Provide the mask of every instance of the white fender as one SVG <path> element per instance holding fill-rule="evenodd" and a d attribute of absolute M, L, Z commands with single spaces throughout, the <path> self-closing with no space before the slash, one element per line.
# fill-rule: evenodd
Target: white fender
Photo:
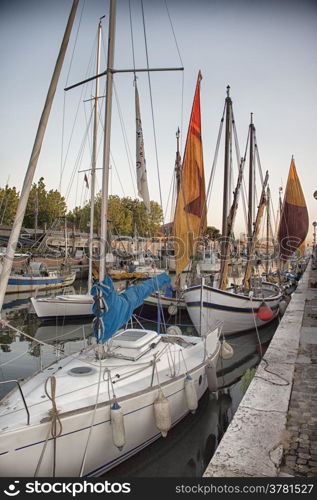
<path fill-rule="evenodd" d="M 168 311 L 169 315 L 173 316 L 177 314 L 178 309 L 176 305 L 174 304 L 170 304 L 168 307 Z"/>
<path fill-rule="evenodd" d="M 182 331 L 180 327 L 176 325 L 172 325 L 167 328 L 166 332 L 171 335 L 182 335 Z"/>
<path fill-rule="evenodd" d="M 154 407 L 155 423 L 158 429 L 160 430 L 163 437 L 166 437 L 168 431 L 171 427 L 171 414 L 169 401 L 164 395 L 160 389 L 158 396 L 154 402 Z"/>
<path fill-rule="evenodd" d="M 225 360 L 227 359 L 231 359 L 234 353 L 233 349 L 231 345 L 225 341 L 223 342 L 222 343 L 220 349 L 220 357 Z"/>
<path fill-rule="evenodd" d="M 112 430 L 113 444 L 121 451 L 125 444 L 125 436 L 124 417 L 122 409 L 116 401 L 112 406 L 110 410 L 110 418 Z"/>
<path fill-rule="evenodd" d="M 216 366 L 215 367 L 212 363 L 208 363 L 205 368 L 207 378 L 208 388 L 210 392 L 216 392 L 218 388 L 218 383 L 217 379 Z"/>
<path fill-rule="evenodd" d="M 185 379 L 185 389 L 186 399 L 189 410 L 194 414 L 198 406 L 198 400 L 196 391 L 194 381 L 190 375 L 187 375 Z"/>

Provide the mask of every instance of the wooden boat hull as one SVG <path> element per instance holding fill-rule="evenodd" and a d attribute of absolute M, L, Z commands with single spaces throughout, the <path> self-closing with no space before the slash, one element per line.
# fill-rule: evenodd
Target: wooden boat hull
<path fill-rule="evenodd" d="M 73 272 L 69 274 L 64 276 L 52 273 L 48 276 L 28 276 L 12 275 L 9 279 L 6 291 L 6 293 L 17 293 L 29 291 L 34 291 L 52 289 L 68 286 L 73 284 L 76 278 L 76 274 L 77 273 Z"/>
<path fill-rule="evenodd" d="M 227 291 L 220 290 L 206 285 L 203 288 L 203 297 L 201 297 L 201 286 L 196 286 L 190 287 L 184 291 L 184 297 L 189 315 L 197 331 L 200 332 L 200 324 L 202 323 L 202 331 L 205 331 L 218 321 L 223 322 L 223 333 L 228 335 L 249 330 L 266 325 L 269 321 L 263 321 L 258 318 L 256 313 L 264 298 L 246 296 Z M 275 285 L 267 284 L 267 291 L 276 292 L 272 297 L 268 296 L 264 297 L 267 305 L 271 308 L 273 315 L 270 321 L 272 320 L 279 314 L 279 303 L 281 302 L 283 295 Z M 203 310 L 202 315 L 200 314 L 201 303 L 203 303 Z"/>

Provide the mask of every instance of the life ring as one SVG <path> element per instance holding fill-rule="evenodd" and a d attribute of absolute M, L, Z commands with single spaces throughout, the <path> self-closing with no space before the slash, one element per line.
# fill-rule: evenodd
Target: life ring
<path fill-rule="evenodd" d="M 182 335 L 182 331 L 180 327 L 176 325 L 172 325 L 167 328 L 166 332 L 171 335 Z"/>

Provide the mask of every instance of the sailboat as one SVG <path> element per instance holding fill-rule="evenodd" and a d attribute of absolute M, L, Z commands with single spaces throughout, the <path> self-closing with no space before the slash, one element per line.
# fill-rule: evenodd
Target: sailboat
<path fill-rule="evenodd" d="M 242 286 L 227 286 L 227 274 L 229 258 L 229 241 L 231 236 L 241 182 L 241 165 L 233 202 L 229 214 L 227 209 L 228 203 L 228 161 L 231 148 L 230 143 L 232 135 L 230 128 L 233 114 L 232 109 L 232 101 L 230 97 L 228 87 L 225 107 L 226 111 L 226 133 L 224 193 L 223 228 L 223 242 L 221 254 L 222 263 L 218 287 L 210 286 L 207 282 L 199 285 L 193 285 L 184 290 L 184 297 L 190 317 L 197 330 L 205 332 L 217 321 L 223 322 L 223 333 L 227 335 L 250 330 L 265 325 L 276 317 L 279 311 L 279 305 L 283 297 L 282 291 L 277 285 L 259 280 L 252 280 L 253 268 L 253 257 L 262 217 L 266 202 L 265 190 L 268 179 L 268 173 L 264 181 L 256 218 L 253 229 L 252 207 L 254 174 L 253 169 L 255 129 L 251 114 L 251 122 L 249 127 L 250 147 L 249 218 L 249 232 L 248 257 Z M 242 163 L 246 160 L 242 159 Z"/>
<path fill-rule="evenodd" d="M 43 321 L 55 320 L 60 318 L 65 319 L 92 317 L 93 298 L 89 292 L 86 294 L 63 294 L 47 297 L 32 297 L 31 302 L 37 317 Z M 93 142 L 91 166 L 90 201 L 90 224 L 89 247 L 88 291 L 90 290 L 93 280 L 93 252 L 94 210 L 95 188 L 96 168 L 97 146 L 98 111 L 99 79 L 97 78 L 95 84 L 94 112 L 93 135 Z M 98 24 L 97 48 L 96 63 L 96 74 L 100 73 L 100 46 L 102 26 L 102 17 Z"/>
<path fill-rule="evenodd" d="M 296 169 L 294 157 L 292 157 L 282 206 L 278 232 L 279 253 L 281 265 L 281 271 L 287 271 L 287 266 L 290 260 L 301 246 L 305 240 L 308 232 L 309 222 L 308 213 L 304 195 Z"/>
<path fill-rule="evenodd" d="M 169 286 L 160 292 L 145 299 L 143 306 L 136 312 L 143 317 L 153 318 L 157 313 L 158 304 L 163 314 L 166 322 L 171 323 L 180 322 L 184 324 L 191 323 L 182 294 L 182 286 L 180 282 L 180 274 L 190 269 L 191 259 L 197 249 L 199 238 L 206 225 L 206 201 L 202 143 L 201 134 L 200 90 L 202 75 L 199 70 L 195 90 L 182 165 L 180 168 L 179 152 L 177 147 L 175 168 L 178 185 L 178 190 L 173 226 L 176 275 L 179 277 L 177 285 L 173 288 Z"/>
<path fill-rule="evenodd" d="M 92 347 L 58 361 L 23 382 L 16 381 L 17 387 L 0 402 L 0 474 L 6 477 L 68 477 L 99 476 L 137 452 L 161 436 L 165 436 L 171 427 L 190 412 L 195 412 L 199 400 L 209 387 L 212 392 L 217 389 L 216 365 L 220 349 L 220 326 L 216 327 L 201 337 L 162 334 L 141 328 L 120 329 L 130 320 L 133 310 L 154 290 L 169 283 L 170 279 L 166 273 L 129 288 L 120 294 L 116 293 L 111 278 L 105 274 L 105 263 L 103 258 L 100 262 L 101 281 L 93 286 L 91 292 L 94 298 L 94 328 L 96 344 Z M 110 5 L 107 67 L 106 105 L 101 222 L 101 241 L 105 241 L 107 230 L 107 205 L 111 120 L 111 99 L 113 68 L 116 2 L 111 0 Z"/>

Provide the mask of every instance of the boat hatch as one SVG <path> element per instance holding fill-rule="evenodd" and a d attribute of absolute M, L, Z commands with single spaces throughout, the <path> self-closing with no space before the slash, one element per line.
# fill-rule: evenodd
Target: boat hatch
<path fill-rule="evenodd" d="M 139 358 L 143 354 L 156 345 L 160 341 L 160 336 L 156 332 L 149 330 L 130 329 L 122 332 L 114 337 L 111 341 L 111 350 L 113 355 L 117 355 L 125 358 L 134 360 Z"/>
<path fill-rule="evenodd" d="M 93 374 L 95 371 L 96 370 L 91 367 L 87 366 L 78 366 L 73 368 L 68 371 L 68 374 L 74 376 L 84 376 Z"/>

